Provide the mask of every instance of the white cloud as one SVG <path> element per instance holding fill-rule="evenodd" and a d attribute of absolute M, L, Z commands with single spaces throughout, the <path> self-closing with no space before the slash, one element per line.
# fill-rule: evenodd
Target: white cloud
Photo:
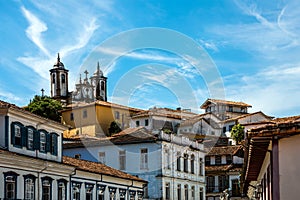
<path fill-rule="evenodd" d="M 41 49 L 40 50 L 48 56 L 49 56 L 49 52 L 48 51 L 45 47 L 42 40 L 41 35 L 41 33 L 45 32 L 48 29 L 46 24 L 38 18 L 28 10 L 24 7 L 21 7 L 22 12 L 25 17 L 29 23 L 29 27 L 26 30 L 26 34 L 29 39 L 37 46 Z"/>

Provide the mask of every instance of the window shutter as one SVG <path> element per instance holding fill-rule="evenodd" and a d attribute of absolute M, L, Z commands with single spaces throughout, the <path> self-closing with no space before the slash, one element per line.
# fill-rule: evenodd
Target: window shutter
<path fill-rule="evenodd" d="M 15 127 L 13 123 L 11 125 L 11 144 L 13 144 L 14 146 L 15 142 Z"/>
<path fill-rule="evenodd" d="M 21 130 L 21 138 L 22 144 L 21 142 L 22 146 L 23 147 L 27 147 L 27 141 L 28 135 L 28 131 L 26 127 L 22 127 Z"/>
<path fill-rule="evenodd" d="M 40 150 L 40 135 L 39 131 L 36 131 L 35 129 L 34 134 L 34 149 L 36 150 Z"/>
<path fill-rule="evenodd" d="M 57 146 L 58 140 L 57 141 L 58 137 L 55 133 L 54 135 L 53 133 L 52 138 L 53 152 L 52 153 L 53 155 L 57 155 L 58 154 L 58 150 Z"/>
<path fill-rule="evenodd" d="M 48 133 L 46 133 L 46 150 L 45 148 L 46 152 L 51 152 L 51 135 Z"/>

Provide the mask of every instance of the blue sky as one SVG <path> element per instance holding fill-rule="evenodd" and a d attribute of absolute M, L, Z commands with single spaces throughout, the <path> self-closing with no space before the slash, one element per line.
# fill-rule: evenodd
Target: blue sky
<path fill-rule="evenodd" d="M 252 112 L 261 110 L 267 114 L 278 117 L 299 114 L 300 108 L 299 100 L 300 94 L 299 86 L 300 68 L 300 16 L 298 12 L 300 5 L 297 0 L 292 1 L 224 1 L 214 0 L 206 1 L 202 0 L 196 1 L 131 1 L 127 0 L 109 1 L 92 0 L 88 1 L 50 1 L 46 3 L 38 0 L 28 1 L 0 1 L 0 40 L 1 44 L 0 53 L 0 99 L 22 106 L 26 105 L 35 94 L 41 94 L 40 89 L 44 88 L 49 96 L 50 91 L 49 72 L 56 60 L 56 54 L 60 52 L 62 61 L 69 70 L 70 88 L 72 90 L 80 73 L 89 67 L 90 74 L 96 68 L 96 60 L 100 60 L 101 68 L 108 79 L 109 100 L 117 103 L 146 109 L 155 106 L 174 108 L 178 107 L 189 108 L 196 112 L 200 112 L 199 107 L 206 98 L 215 97 L 204 77 L 196 71 L 195 65 L 189 60 L 184 59 L 179 55 L 160 49 L 138 49 L 121 56 L 107 64 L 104 57 L 95 58 L 95 63 L 86 68 L 84 63 L 100 44 L 120 33 L 139 28 L 154 27 L 164 28 L 184 35 L 190 38 L 206 52 L 214 64 L 222 80 L 225 98 L 229 100 L 243 101 L 252 105 Z M 183 42 L 174 41 L 174 46 L 178 48 L 187 48 Z M 120 48 L 130 44 L 125 41 L 119 41 Z M 110 53 L 116 53 L 116 49 L 110 48 Z"/>

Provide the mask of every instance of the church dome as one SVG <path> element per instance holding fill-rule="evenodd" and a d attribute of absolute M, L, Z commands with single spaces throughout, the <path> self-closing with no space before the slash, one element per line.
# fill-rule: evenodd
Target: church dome
<path fill-rule="evenodd" d="M 58 52 L 58 55 L 57 60 L 53 67 L 56 68 L 64 68 L 64 64 L 60 61 L 60 57 Z"/>

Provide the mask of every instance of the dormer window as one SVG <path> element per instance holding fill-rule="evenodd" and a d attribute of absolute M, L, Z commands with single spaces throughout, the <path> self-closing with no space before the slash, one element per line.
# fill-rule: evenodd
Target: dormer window
<path fill-rule="evenodd" d="M 20 127 L 17 125 L 15 125 L 15 131 L 14 132 L 15 136 L 14 134 L 15 145 L 21 146 L 21 127 Z"/>
<path fill-rule="evenodd" d="M 13 122 L 11 125 L 11 144 L 12 144 L 16 147 L 22 147 L 22 143 L 23 144 L 26 142 L 21 140 L 26 138 L 22 134 L 23 126 L 23 125 L 17 122 Z"/>

